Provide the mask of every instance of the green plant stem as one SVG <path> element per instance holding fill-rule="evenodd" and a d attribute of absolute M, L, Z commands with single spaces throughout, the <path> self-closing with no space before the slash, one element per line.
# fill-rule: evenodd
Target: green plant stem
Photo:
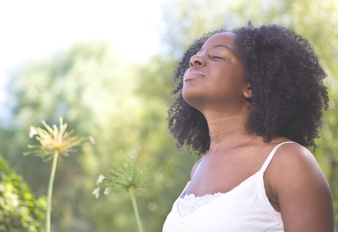
<path fill-rule="evenodd" d="M 139 232 L 143 232 L 142 225 L 141 226 L 141 221 L 140 219 L 138 210 L 137 205 L 135 194 L 134 188 L 129 188 L 129 191 L 132 202 L 133 207 L 137 223 L 139 231 Z"/>
<path fill-rule="evenodd" d="M 58 152 L 59 151 L 55 150 L 52 167 L 50 177 L 48 188 L 47 204 L 46 221 L 46 231 L 44 232 L 50 232 L 50 223 L 51 207 L 52 195 L 53 185 L 55 173 L 57 161 L 58 156 Z"/>

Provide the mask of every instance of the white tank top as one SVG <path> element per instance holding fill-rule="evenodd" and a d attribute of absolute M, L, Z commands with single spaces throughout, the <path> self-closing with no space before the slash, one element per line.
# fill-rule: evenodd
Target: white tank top
<path fill-rule="evenodd" d="M 174 203 L 171 211 L 167 217 L 163 227 L 163 232 L 245 232 L 284 232 L 284 228 L 281 213 L 275 210 L 271 205 L 265 192 L 263 176 L 266 169 L 279 146 L 286 143 L 295 143 L 290 141 L 277 145 L 271 152 L 259 171 L 251 176 L 229 192 L 197 197 L 190 195 L 183 198 L 178 198 Z M 178 207 L 179 202 L 184 205 L 189 207 L 183 213 L 184 207 Z M 184 193 L 190 181 L 184 189 L 181 195 Z M 198 167 L 195 172 L 197 172 Z"/>

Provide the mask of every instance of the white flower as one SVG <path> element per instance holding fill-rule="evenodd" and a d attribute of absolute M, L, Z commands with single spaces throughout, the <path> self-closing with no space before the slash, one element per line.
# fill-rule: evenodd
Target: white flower
<path fill-rule="evenodd" d="M 110 193 L 110 189 L 108 188 L 106 188 L 104 192 L 105 196 L 106 195 Z"/>
<path fill-rule="evenodd" d="M 89 136 L 89 139 L 92 144 L 95 144 L 96 143 L 95 139 L 91 136 Z"/>
<path fill-rule="evenodd" d="M 97 182 L 97 186 L 99 183 L 103 183 L 102 182 L 105 177 L 101 174 L 98 178 L 96 184 Z"/>
<path fill-rule="evenodd" d="M 37 135 L 37 132 L 33 126 L 30 126 L 30 127 L 29 137 L 32 138 L 36 133 Z"/>
<path fill-rule="evenodd" d="M 94 194 L 97 199 L 99 196 L 99 188 L 96 188 L 92 193 L 93 196 Z"/>

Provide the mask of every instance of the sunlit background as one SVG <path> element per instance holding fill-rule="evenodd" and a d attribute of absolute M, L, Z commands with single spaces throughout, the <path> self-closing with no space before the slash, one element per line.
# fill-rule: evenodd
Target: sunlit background
<path fill-rule="evenodd" d="M 53 193 L 52 212 L 52 230 L 56 232 L 93 231 L 97 232 L 116 231 L 137 231 L 133 210 L 129 197 L 124 194 L 103 194 L 97 199 L 92 195 L 98 175 L 105 172 L 109 163 L 127 156 L 135 158 L 138 163 L 153 163 L 154 177 L 145 193 L 137 195 L 138 205 L 145 231 L 160 231 L 173 203 L 189 180 L 191 168 L 197 160 L 197 156 L 177 151 L 174 140 L 167 130 L 167 111 L 174 97 L 168 94 L 175 86 L 171 76 L 186 48 L 195 40 L 207 32 L 223 27 L 230 29 L 244 25 L 250 20 L 257 26 L 264 24 L 276 23 L 291 27 L 310 41 L 328 75 L 325 83 L 328 87 L 330 102 L 328 111 L 324 115 L 324 124 L 320 132 L 321 138 L 316 141 L 320 147 L 314 154 L 331 187 L 336 215 L 336 232 L 338 227 L 338 145 L 336 141 L 338 134 L 337 114 L 338 94 L 337 88 L 338 68 L 338 1 L 334 0 L 188 0 L 74 1 L 27 1 L 0 1 L 0 111 L 0 220 L 7 218 L 6 226 L 11 226 L 12 231 L 42 231 L 30 225 L 40 220 L 38 212 L 33 218 L 26 210 L 18 210 L 18 206 L 26 201 L 38 209 L 46 196 L 51 163 L 45 163 L 33 156 L 23 156 L 28 144 L 38 144 L 28 136 L 30 125 L 42 127 L 42 119 L 49 124 L 58 124 L 58 119 L 61 115 L 76 135 L 95 137 L 96 145 L 85 143 L 57 166 Z M 7 231 L 6 227 L 0 223 L 0 231 Z M 24 179 L 14 177 L 14 171 Z"/>
<path fill-rule="evenodd" d="M 11 74 L 17 70 L 20 65 L 29 60 L 42 58 L 68 48 L 76 42 L 92 40 L 99 41 L 105 41 L 115 45 L 123 54 L 128 61 L 146 62 L 152 56 L 161 52 L 160 41 L 160 34 L 163 27 L 163 20 L 161 6 L 165 0 L 123 1 L 51 1 L 34 0 L 30 1 L 0 1 L 0 26 L 1 30 L 0 57 L 0 103 L 6 103 L 6 85 Z"/>

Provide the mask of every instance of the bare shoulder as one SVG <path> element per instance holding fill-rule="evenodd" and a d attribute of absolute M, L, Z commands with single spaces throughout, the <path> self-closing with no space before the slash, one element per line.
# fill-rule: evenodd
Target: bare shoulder
<path fill-rule="evenodd" d="M 198 160 L 194 165 L 191 172 L 191 180 L 196 170 L 202 159 L 202 158 Z"/>
<path fill-rule="evenodd" d="M 301 177 L 305 177 L 311 175 L 315 175 L 319 178 L 324 178 L 323 181 L 327 182 L 325 177 L 317 161 L 311 152 L 306 148 L 299 144 L 295 143 L 287 143 L 289 144 L 284 144 L 279 147 L 276 152 L 269 166 L 273 166 L 274 173 L 280 171 L 296 174 L 300 175 Z"/>
<path fill-rule="evenodd" d="M 265 173 L 272 190 L 278 201 L 282 215 L 285 231 L 309 231 L 307 232 L 317 231 L 334 232 L 334 217 L 331 191 L 328 183 L 318 163 L 312 153 L 306 148 L 298 144 L 291 143 L 289 144 L 284 144 L 278 148 Z"/>
<path fill-rule="evenodd" d="M 271 162 L 266 171 L 266 173 L 269 172 L 269 175 L 275 177 L 271 179 L 275 179 L 277 184 L 277 182 L 282 182 L 288 180 L 288 178 L 292 177 L 292 179 L 304 180 L 308 178 L 312 178 L 312 182 L 316 181 L 321 183 L 329 187 L 328 183 L 317 161 L 311 152 L 306 148 L 296 143 L 282 144 L 277 150 Z"/>

